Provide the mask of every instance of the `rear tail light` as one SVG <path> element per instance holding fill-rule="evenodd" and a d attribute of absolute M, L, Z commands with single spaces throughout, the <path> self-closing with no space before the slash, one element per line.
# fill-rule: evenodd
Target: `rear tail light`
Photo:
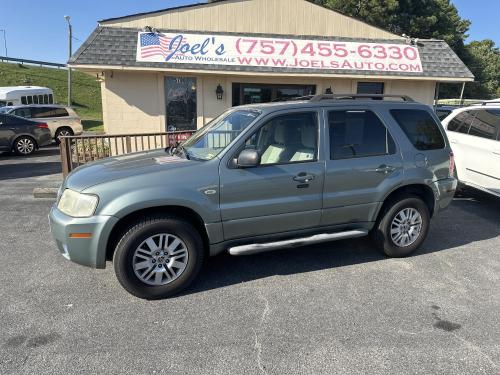
<path fill-rule="evenodd" d="M 450 177 L 454 177 L 455 166 L 455 162 L 454 155 L 453 151 L 450 151 L 449 158 L 449 175 Z"/>
<path fill-rule="evenodd" d="M 44 123 L 39 123 L 35 125 L 35 127 L 40 128 L 48 129 L 48 124 Z"/>

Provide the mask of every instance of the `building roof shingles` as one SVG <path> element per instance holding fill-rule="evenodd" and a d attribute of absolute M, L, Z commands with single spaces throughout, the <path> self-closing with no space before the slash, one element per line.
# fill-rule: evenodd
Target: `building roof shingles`
<path fill-rule="evenodd" d="M 89 65 L 154 68 L 179 68 L 179 64 L 154 62 L 136 62 L 137 38 L 139 29 L 98 26 L 94 31 L 70 59 L 70 65 Z M 446 43 L 440 40 L 418 40 L 418 47 L 423 69 L 423 73 L 410 73 L 377 71 L 376 75 L 448 78 L 460 80 L 474 78 L 472 73 Z M 257 67 L 218 65 L 182 64 L 182 69 L 217 70 L 231 71 L 272 72 L 337 74 L 367 75 L 367 71 L 336 69 L 304 69 L 261 67 Z M 385 40 L 334 38 L 340 41 L 373 42 L 398 43 L 394 40 Z M 303 39 L 330 39 L 332 38 L 304 36 Z M 270 35 L 258 34 L 262 37 L 288 37 L 281 35 Z M 160 30 L 164 32 L 187 32 L 179 30 Z M 299 40 L 301 36 L 288 36 Z M 235 33 L 223 33 L 227 35 L 239 35 Z"/>

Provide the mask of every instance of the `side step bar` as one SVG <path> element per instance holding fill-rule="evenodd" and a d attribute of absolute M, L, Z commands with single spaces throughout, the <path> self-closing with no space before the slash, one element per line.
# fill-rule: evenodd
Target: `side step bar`
<path fill-rule="evenodd" d="M 309 245 L 317 243 L 366 236 L 369 231 L 362 229 L 331 233 L 319 234 L 311 236 L 274 242 L 253 244 L 244 245 L 233 247 L 228 250 L 230 254 L 236 256 L 253 254 L 291 247 Z"/>

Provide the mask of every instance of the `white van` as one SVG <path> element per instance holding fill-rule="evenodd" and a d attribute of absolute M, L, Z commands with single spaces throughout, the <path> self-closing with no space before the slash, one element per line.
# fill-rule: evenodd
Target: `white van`
<path fill-rule="evenodd" d="M 455 110 L 441 122 L 446 130 L 455 157 L 457 178 L 462 183 L 500 197 L 500 101 L 489 101 L 478 105 L 474 105 Z"/>
<path fill-rule="evenodd" d="M 54 97 L 53 92 L 50 88 L 35 86 L 12 86 L 10 87 L 0 87 L 0 107 L 9 106 L 35 104 L 54 104 Z"/>

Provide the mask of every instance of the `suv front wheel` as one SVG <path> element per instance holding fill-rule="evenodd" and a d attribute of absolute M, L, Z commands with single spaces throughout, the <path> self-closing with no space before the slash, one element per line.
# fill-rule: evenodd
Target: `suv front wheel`
<path fill-rule="evenodd" d="M 379 217 L 371 234 L 372 239 L 379 249 L 386 255 L 392 257 L 403 257 L 409 255 L 419 248 L 427 236 L 430 222 L 430 216 L 428 207 L 419 197 L 413 196 L 407 196 L 394 201 L 387 205 Z"/>
<path fill-rule="evenodd" d="M 188 287 L 200 271 L 204 258 L 204 252 L 203 243 L 199 233 L 189 222 L 173 217 L 149 217 L 141 220 L 132 225 L 122 237 L 117 246 L 113 260 L 116 276 L 121 285 L 130 293 L 140 298 L 147 299 L 156 299 L 170 297 Z"/>

